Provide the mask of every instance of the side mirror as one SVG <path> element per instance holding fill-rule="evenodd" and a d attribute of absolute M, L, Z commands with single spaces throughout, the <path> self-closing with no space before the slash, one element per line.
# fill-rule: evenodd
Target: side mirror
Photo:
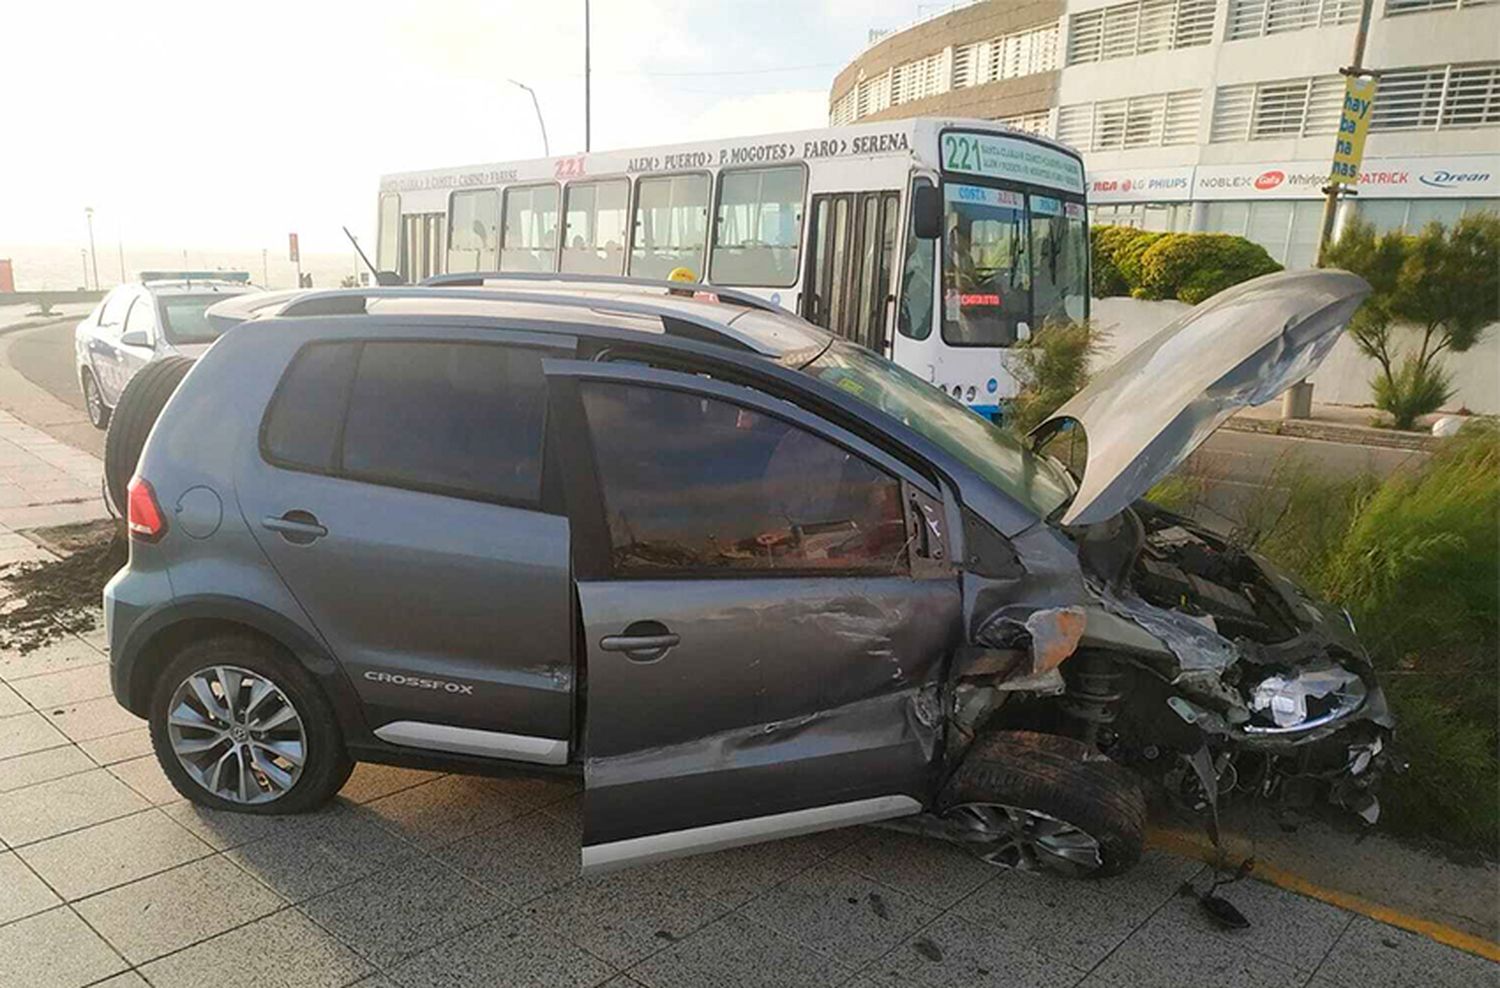
<path fill-rule="evenodd" d="M 943 222 L 943 203 L 938 189 L 934 186 L 926 184 L 914 185 L 912 208 L 913 232 L 918 239 L 933 240 L 941 237 Z"/>
<path fill-rule="evenodd" d="M 150 347 L 150 341 L 149 334 L 143 330 L 133 330 L 123 333 L 120 339 L 120 343 L 125 346 L 142 347 Z"/>

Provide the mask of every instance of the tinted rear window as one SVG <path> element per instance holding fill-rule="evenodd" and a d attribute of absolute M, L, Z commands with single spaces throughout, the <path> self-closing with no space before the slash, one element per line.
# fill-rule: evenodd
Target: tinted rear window
<path fill-rule="evenodd" d="M 268 457 L 279 464 L 329 472 L 335 467 L 337 442 L 360 344 L 356 343 L 314 344 L 301 351 L 283 380 L 266 420 L 264 432 L 264 444 Z"/>

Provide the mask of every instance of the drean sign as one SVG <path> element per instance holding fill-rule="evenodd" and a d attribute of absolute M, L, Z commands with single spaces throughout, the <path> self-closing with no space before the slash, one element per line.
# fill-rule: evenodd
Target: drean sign
<path fill-rule="evenodd" d="M 1027 139 L 956 131 L 949 131 L 942 134 L 940 147 L 943 170 L 990 178 L 1040 184 L 1081 195 L 1085 190 L 1082 164 L 1078 159 L 1062 151 Z"/>

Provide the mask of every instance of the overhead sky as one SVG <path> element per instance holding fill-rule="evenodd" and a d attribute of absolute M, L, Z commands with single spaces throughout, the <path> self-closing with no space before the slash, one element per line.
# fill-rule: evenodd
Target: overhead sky
<path fill-rule="evenodd" d="M 139 245 L 250 247 L 282 243 L 288 230 L 299 231 L 305 251 L 343 250 L 342 222 L 366 239 L 373 225 L 378 177 L 382 172 L 541 156 L 541 141 L 530 98 L 507 80 L 524 81 L 538 92 L 554 156 L 583 149 L 583 0 L 264 0 L 254 3 L 153 0 L 68 3 L 31 0 L 6 6 L 0 50 L 0 95 L 6 140 L 0 154 L 0 243 L 75 244 L 82 231 L 84 206 L 94 206 L 100 236 Z M 865 45 L 870 29 L 896 27 L 941 6 L 904 0 L 699 0 L 593 0 L 593 149 L 601 150 L 825 125 L 830 79 Z"/>

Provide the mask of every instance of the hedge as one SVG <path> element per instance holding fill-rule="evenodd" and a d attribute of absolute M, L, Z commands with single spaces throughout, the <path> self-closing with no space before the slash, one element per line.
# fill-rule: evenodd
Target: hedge
<path fill-rule="evenodd" d="M 1194 305 L 1231 286 L 1282 269 L 1262 247 L 1242 237 L 1224 234 L 1190 233 L 1163 233 L 1106 225 L 1092 230 L 1093 292 L 1096 297 L 1124 295 L 1148 299 L 1175 298 Z"/>

